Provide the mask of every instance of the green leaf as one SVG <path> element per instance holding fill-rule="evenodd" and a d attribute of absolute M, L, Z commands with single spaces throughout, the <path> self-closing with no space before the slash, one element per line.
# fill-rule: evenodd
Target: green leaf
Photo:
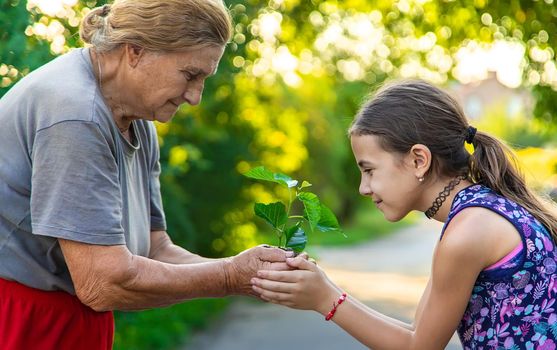
<path fill-rule="evenodd" d="M 314 231 L 319 222 L 321 215 L 321 204 L 317 196 L 310 192 L 300 192 L 298 195 L 298 199 L 303 202 L 304 208 L 304 212 L 305 216 L 309 222 L 311 230 Z"/>
<path fill-rule="evenodd" d="M 259 166 L 251 169 L 245 173 L 243 175 L 249 178 L 277 183 L 284 185 L 290 188 L 296 186 L 298 182 L 297 180 L 294 180 L 290 177 L 284 174 L 280 173 L 274 173 L 270 171 L 263 166 Z"/>
<path fill-rule="evenodd" d="M 300 190 L 304 188 L 312 186 L 312 184 L 307 181 L 304 180 L 299 188 Z"/>
<path fill-rule="evenodd" d="M 290 177 L 284 174 L 278 173 L 274 173 L 274 178 L 280 182 L 284 183 L 285 184 L 290 188 L 294 187 L 298 184 L 298 180 L 294 180 Z"/>
<path fill-rule="evenodd" d="M 276 229 L 285 224 L 287 220 L 287 215 L 285 207 L 282 202 L 275 202 L 269 204 L 255 203 L 254 207 L 254 211 L 256 215 L 264 219 Z"/>
<path fill-rule="evenodd" d="M 285 235 L 285 245 L 288 244 L 288 243 L 294 234 L 301 226 L 301 222 L 298 222 L 296 225 L 285 229 L 284 233 Z"/>
<path fill-rule="evenodd" d="M 307 241 L 307 237 L 304 230 L 300 227 L 301 223 L 298 224 L 286 230 L 286 247 L 291 248 L 296 252 L 302 252 L 306 245 Z"/>
<path fill-rule="evenodd" d="M 321 205 L 321 215 L 318 223 L 316 228 L 322 232 L 341 230 L 337 219 L 334 213 L 329 208 L 322 204 Z"/>
<path fill-rule="evenodd" d="M 273 182 L 277 182 L 275 178 L 274 177 L 274 173 L 268 170 L 264 167 L 263 166 L 259 166 L 251 169 L 245 173 L 243 175 L 249 178 Z"/>

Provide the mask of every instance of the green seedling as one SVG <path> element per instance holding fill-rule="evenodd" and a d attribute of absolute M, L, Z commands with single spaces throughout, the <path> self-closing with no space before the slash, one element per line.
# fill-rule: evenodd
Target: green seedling
<path fill-rule="evenodd" d="M 280 201 L 267 204 L 261 203 L 255 203 L 254 208 L 255 215 L 263 219 L 272 226 L 276 233 L 278 238 L 278 247 L 285 248 L 290 248 L 298 253 L 304 250 L 307 242 L 306 230 L 313 231 L 318 230 L 322 232 L 336 231 L 344 235 L 339 226 L 338 220 L 332 211 L 320 201 L 317 195 L 311 192 L 304 190 L 312 185 L 308 182 L 303 180 L 298 187 L 299 182 L 284 174 L 271 172 L 262 166 L 251 169 L 243 175 L 249 178 L 276 183 L 288 188 L 289 192 L 289 200 L 287 205 Z M 303 215 L 291 215 L 292 205 L 296 200 L 302 203 L 304 208 Z"/>

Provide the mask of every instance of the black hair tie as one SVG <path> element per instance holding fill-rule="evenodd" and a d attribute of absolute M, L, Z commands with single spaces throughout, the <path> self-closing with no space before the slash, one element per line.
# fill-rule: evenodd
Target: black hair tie
<path fill-rule="evenodd" d="M 472 126 L 468 126 L 466 133 L 465 142 L 471 144 L 472 144 L 473 141 L 477 131 L 477 128 L 476 128 Z"/>

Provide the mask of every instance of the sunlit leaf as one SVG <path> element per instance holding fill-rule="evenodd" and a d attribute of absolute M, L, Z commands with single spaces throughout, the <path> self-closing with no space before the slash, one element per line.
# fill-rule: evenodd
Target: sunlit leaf
<path fill-rule="evenodd" d="M 259 166 L 251 169 L 245 173 L 243 175 L 249 178 L 266 181 L 278 183 L 286 186 L 290 188 L 296 186 L 298 182 L 297 180 L 294 180 L 290 177 L 284 174 L 280 173 L 274 173 L 270 171 L 263 166 Z"/>
<path fill-rule="evenodd" d="M 275 228 L 279 228 L 281 226 L 287 221 L 287 215 L 285 207 L 282 202 L 276 202 L 268 204 L 255 203 L 254 210 L 255 214 L 265 220 Z"/>
<path fill-rule="evenodd" d="M 298 180 L 294 180 L 290 177 L 284 174 L 279 173 L 275 173 L 274 176 L 275 179 L 285 184 L 290 188 L 294 187 L 298 184 Z"/>
<path fill-rule="evenodd" d="M 304 180 L 301 185 L 300 188 L 301 189 L 312 186 L 312 184 L 307 181 Z"/>
<path fill-rule="evenodd" d="M 274 173 L 268 170 L 264 167 L 263 166 L 259 166 L 251 169 L 245 173 L 243 175 L 250 178 L 260 180 L 268 181 L 273 182 L 277 182 L 277 181 L 274 177 Z"/>
<path fill-rule="evenodd" d="M 309 222 L 311 230 L 313 231 L 319 223 L 321 215 L 321 204 L 317 196 L 310 192 L 302 192 L 298 194 L 299 200 L 303 202 L 304 208 L 304 215 Z"/>
<path fill-rule="evenodd" d="M 286 247 L 291 248 L 296 252 L 302 252 L 306 245 L 307 241 L 307 237 L 304 230 L 300 226 L 299 222 L 298 224 L 286 230 L 287 235 L 286 236 Z"/>

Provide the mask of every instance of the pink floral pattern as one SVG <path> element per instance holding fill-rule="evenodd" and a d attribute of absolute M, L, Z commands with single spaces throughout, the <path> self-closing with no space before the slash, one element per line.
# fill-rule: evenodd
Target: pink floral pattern
<path fill-rule="evenodd" d="M 513 224 L 521 235 L 524 248 L 521 253 L 504 265 L 492 270 L 485 270 L 479 276 L 474 287 L 469 303 L 457 330 L 464 349 L 495 350 L 509 349 L 514 350 L 522 349 L 531 350 L 557 350 L 557 307 L 555 303 L 557 294 L 557 260 L 555 244 L 547 229 L 521 206 L 497 194 L 488 188 L 481 185 L 473 185 L 459 192 L 453 202 L 449 216 L 442 233 L 449 222 L 458 212 L 467 207 L 485 207 L 503 216 Z"/>

